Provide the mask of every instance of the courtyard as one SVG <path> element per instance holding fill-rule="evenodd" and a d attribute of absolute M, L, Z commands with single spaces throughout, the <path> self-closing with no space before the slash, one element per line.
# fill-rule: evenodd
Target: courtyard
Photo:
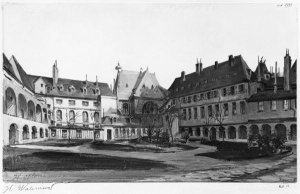
<path fill-rule="evenodd" d="M 73 142 L 71 147 L 59 140 L 55 145 L 55 141 L 47 141 L 23 145 L 17 145 L 3 148 L 3 168 L 4 166 L 3 179 L 6 182 L 157 182 L 161 181 L 174 182 L 174 181 L 203 182 L 296 182 L 296 147 L 293 145 L 293 153 L 282 158 L 261 158 L 246 160 L 231 161 L 202 156 L 203 153 L 213 152 L 216 148 L 212 146 L 203 145 L 198 142 L 192 142 L 186 145 L 179 145 L 170 147 L 144 146 L 128 143 L 130 142 L 113 142 L 103 145 L 92 144 L 91 142 Z"/>

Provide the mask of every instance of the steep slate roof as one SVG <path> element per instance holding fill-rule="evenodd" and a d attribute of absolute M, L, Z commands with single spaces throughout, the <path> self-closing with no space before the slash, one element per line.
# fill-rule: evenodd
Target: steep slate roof
<path fill-rule="evenodd" d="M 254 94 L 246 101 L 250 102 L 265 101 L 275 100 L 288 99 L 295 99 L 296 97 L 296 91 L 290 91 L 278 90 L 275 94 L 274 91 L 265 91 Z"/>
<path fill-rule="evenodd" d="M 134 94 L 133 91 L 135 91 L 139 88 L 145 77 L 148 77 L 145 75 L 149 75 L 152 81 L 158 85 L 158 86 L 153 89 L 146 88 L 142 89 L 140 97 L 159 98 L 163 98 L 166 93 L 165 89 L 160 86 L 155 75 L 155 73 L 150 73 L 147 68 L 144 72 L 140 71 L 141 72 L 134 71 L 122 70 L 118 73 L 117 80 L 115 86 L 115 91 L 117 86 L 118 88 L 118 94 L 117 94 L 119 99 L 129 99 L 130 96 Z"/>
<path fill-rule="evenodd" d="M 250 80 L 250 75 L 252 72 L 240 54 L 239 56 L 235 56 L 233 60 L 234 62 L 232 66 L 230 66 L 228 61 L 226 61 L 219 63 L 216 69 L 214 64 L 203 69 L 203 71 L 199 74 L 196 72 L 187 75 L 184 82 L 181 77 L 177 77 L 172 84 L 169 89 L 170 95 L 171 98 L 176 97 L 180 97 L 180 96 L 192 94 L 197 92 L 201 92 L 234 84 Z M 184 87 L 183 91 L 180 87 Z M 174 90 L 178 87 L 178 91 Z"/>
<path fill-rule="evenodd" d="M 260 61 L 255 71 L 255 74 L 257 77 L 258 73 L 258 69 L 260 66 L 260 72 L 262 79 L 264 76 L 264 74 L 269 74 L 270 73 L 267 68 L 265 63 L 261 62 Z"/>
<path fill-rule="evenodd" d="M 96 82 L 83 81 L 70 79 L 59 78 L 57 86 L 61 85 L 63 86 L 63 90 L 61 91 L 56 88 L 55 88 L 49 93 L 46 94 L 50 96 L 71 97 L 80 98 L 93 99 L 97 99 L 98 94 L 97 96 L 93 93 L 93 89 L 99 88 L 100 90 L 100 95 L 105 96 L 115 96 L 112 92 L 107 83 L 103 83 L 99 82 L 97 87 Z M 52 78 L 43 76 L 29 75 L 30 79 L 33 84 L 37 79 L 41 78 L 46 82 L 46 86 L 54 87 L 53 86 Z M 75 90 L 75 91 L 70 93 L 68 90 L 70 86 L 74 86 Z M 82 93 L 81 90 L 84 87 L 88 88 L 87 89 L 87 93 L 85 94 Z"/>
<path fill-rule="evenodd" d="M 292 84 L 296 84 L 297 82 L 297 61 L 296 59 L 293 65 L 290 70 L 290 83 Z"/>
<path fill-rule="evenodd" d="M 3 52 L 3 69 L 7 72 L 15 79 L 20 82 L 21 82 L 16 76 L 13 69 L 11 64 Z"/>

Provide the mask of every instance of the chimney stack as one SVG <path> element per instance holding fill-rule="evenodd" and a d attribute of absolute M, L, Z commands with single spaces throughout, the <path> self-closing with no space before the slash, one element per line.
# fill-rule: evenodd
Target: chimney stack
<path fill-rule="evenodd" d="M 59 72 L 57 66 L 57 60 L 55 60 L 55 62 L 53 66 L 53 71 L 52 72 L 53 78 L 52 76 L 53 80 L 53 86 L 57 86 L 58 80 L 58 76 L 59 78 L 58 74 Z"/>
<path fill-rule="evenodd" d="M 275 67 L 275 73 L 274 86 L 274 93 L 278 92 L 277 91 L 277 62 L 276 60 Z"/>
<path fill-rule="evenodd" d="M 286 56 L 284 58 L 284 89 L 285 91 L 289 91 L 290 89 L 289 77 L 291 65 L 291 57 L 289 55 L 289 51 L 290 50 L 286 49 Z"/>
<path fill-rule="evenodd" d="M 258 67 L 257 75 L 258 73 L 257 77 L 258 81 L 261 81 L 261 76 L 260 69 L 260 65 L 259 56 L 258 59 L 258 65 L 257 69 Z"/>
<path fill-rule="evenodd" d="M 181 77 L 182 81 L 185 81 L 185 71 L 182 71 L 181 73 Z"/>
<path fill-rule="evenodd" d="M 229 55 L 228 60 L 229 66 L 233 66 L 233 55 Z"/>
<path fill-rule="evenodd" d="M 203 70 L 203 65 L 201 61 L 201 57 L 200 60 L 200 72 L 204 71 Z"/>
<path fill-rule="evenodd" d="M 197 63 L 195 64 L 196 68 L 196 71 L 199 75 L 200 71 L 200 65 L 197 57 Z"/>
<path fill-rule="evenodd" d="M 218 67 L 218 61 L 215 61 L 215 63 L 214 68 L 217 69 Z"/>

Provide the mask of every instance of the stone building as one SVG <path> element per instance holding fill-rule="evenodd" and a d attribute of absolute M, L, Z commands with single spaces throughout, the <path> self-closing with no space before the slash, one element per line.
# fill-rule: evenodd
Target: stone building
<path fill-rule="evenodd" d="M 39 141 L 49 138 L 50 134 L 49 133 L 50 116 L 49 111 L 51 111 L 47 105 L 46 100 L 44 97 L 36 95 L 33 87 L 30 82 L 28 78 L 28 74 L 24 70 L 14 56 L 12 56 L 9 61 L 3 53 L 3 127 L 3 145 L 14 144 L 20 144 L 32 142 Z"/>
<path fill-rule="evenodd" d="M 265 63 L 262 59 L 258 61 L 258 67 L 255 72 L 250 69 L 244 60 L 241 55 L 233 57 L 231 54 L 227 61 L 219 63 L 216 61 L 214 65 L 203 68 L 201 61 L 196 63 L 196 69 L 193 73 L 186 75 L 184 71 L 181 73 L 181 77 L 176 78 L 169 89 L 168 102 L 164 105 L 168 107 L 172 106 L 177 108 L 180 112 L 180 117 L 175 119 L 172 128 L 173 135 L 181 136 L 181 132 L 188 131 L 192 138 L 207 138 L 211 140 L 242 141 L 247 141 L 247 137 L 252 134 L 265 132 L 266 128 L 274 133 L 287 134 L 287 128 L 291 131 L 291 139 L 295 139 L 296 123 L 295 105 L 296 99 L 296 61 L 291 69 L 289 56 L 286 56 L 284 61 L 284 76 L 282 77 L 275 73 L 268 71 Z M 290 83 L 289 89 L 283 89 L 283 83 Z M 269 107 L 273 102 L 273 109 L 271 112 Z M 266 108 L 261 110 L 262 102 Z M 164 126 L 166 127 L 166 118 L 164 118 Z M 287 104 L 294 108 L 286 108 Z M 283 122 L 287 125 L 282 128 Z M 274 108 L 276 102 L 278 109 Z M 276 89 L 274 91 L 274 84 Z"/>
<path fill-rule="evenodd" d="M 52 77 L 30 75 L 25 72 L 14 56 L 8 61 L 3 54 L 4 83 L 3 81 L 4 97 L 4 129 L 5 127 L 4 140 L 4 144 L 11 144 L 24 143 L 41 140 L 47 138 L 58 138 L 95 139 L 107 140 L 114 139 L 113 124 L 101 125 L 102 121 L 111 117 L 115 117 L 116 107 L 116 97 L 112 92 L 107 83 L 98 82 L 97 77 L 94 83 L 87 80 L 82 81 L 78 80 L 66 79 L 59 77 L 57 63 L 53 64 Z"/>
<path fill-rule="evenodd" d="M 113 92 L 117 97 L 117 104 L 118 120 L 120 124 L 115 133 L 119 135 L 115 137 L 124 138 L 136 137 L 147 134 L 146 127 L 147 117 L 151 118 L 158 115 L 158 109 L 163 103 L 167 94 L 167 90 L 166 90 L 160 86 L 154 73 L 149 72 L 148 67 L 144 72 L 141 68 L 140 71 L 133 71 L 123 70 L 119 64 L 116 66 L 117 74 L 116 80 L 114 84 L 114 88 Z M 157 128 L 162 127 L 161 118 L 159 117 L 157 121 Z"/>

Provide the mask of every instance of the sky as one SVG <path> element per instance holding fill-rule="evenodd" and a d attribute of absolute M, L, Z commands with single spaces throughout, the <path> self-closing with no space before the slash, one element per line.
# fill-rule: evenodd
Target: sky
<path fill-rule="evenodd" d="M 204 68 L 211 65 L 216 61 L 222 62 L 228 59 L 228 55 L 241 55 L 252 70 L 256 69 L 258 56 L 266 58 L 267 67 L 274 66 L 276 60 L 282 73 L 283 60 L 287 47 L 293 62 L 297 57 L 297 13 L 296 6 L 280 6 L 276 4 L 194 4 L 97 4 L 93 3 L 69 4 L 6 4 L 3 8 L 3 51 L 8 58 L 14 55 L 27 73 L 52 77 L 52 66 L 57 59 L 59 77 L 74 79 L 85 80 L 86 74 L 89 81 L 95 81 L 97 74 L 99 82 L 105 82 L 112 84 L 116 74 L 115 66 L 119 62 L 123 69 L 139 71 L 148 67 L 149 71 L 155 73 L 161 86 L 169 88 L 175 78 L 180 76 L 181 72 L 191 73 L 195 71 L 195 65 L 197 58 L 201 58 Z"/>

